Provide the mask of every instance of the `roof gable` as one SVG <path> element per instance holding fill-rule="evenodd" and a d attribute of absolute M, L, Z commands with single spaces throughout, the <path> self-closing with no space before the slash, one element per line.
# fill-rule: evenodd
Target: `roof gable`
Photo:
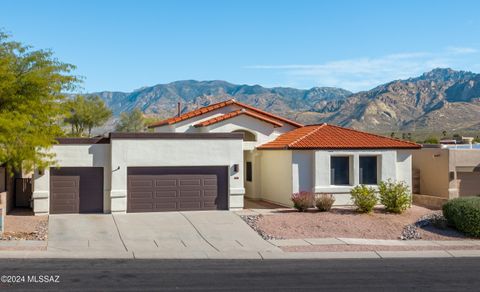
<path fill-rule="evenodd" d="M 243 109 L 239 109 L 213 118 L 200 122 L 194 125 L 196 127 L 203 127 L 218 123 L 222 121 L 228 120 L 235 117 L 242 115 L 246 115 L 262 121 L 268 123 L 272 124 L 275 127 L 281 127 L 284 125 L 283 124 L 279 122 L 259 114 Z"/>
<path fill-rule="evenodd" d="M 258 149 L 268 150 L 269 149 L 325 149 L 413 149 L 422 148 L 419 144 L 386 137 L 332 125 L 324 124 L 319 125 L 311 125 L 288 132 L 280 136 L 274 140 L 258 147 Z"/>
<path fill-rule="evenodd" d="M 264 118 L 276 120 L 287 123 L 296 127 L 302 127 L 303 125 L 285 118 L 266 112 L 249 105 L 244 104 L 236 101 L 233 99 L 217 103 L 188 112 L 179 116 L 163 120 L 149 125 L 149 128 L 153 128 L 162 126 L 175 124 L 179 122 L 187 120 L 191 118 L 199 116 L 221 108 L 231 105 L 236 105 L 242 108 L 250 111 L 250 115 L 253 114 L 258 114 L 264 116 Z"/>

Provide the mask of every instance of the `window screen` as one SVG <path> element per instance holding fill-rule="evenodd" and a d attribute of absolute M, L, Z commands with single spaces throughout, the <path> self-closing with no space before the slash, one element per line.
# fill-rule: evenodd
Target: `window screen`
<path fill-rule="evenodd" d="M 343 157 L 331 157 L 331 184 L 334 185 L 349 185 L 350 181 L 350 176 L 349 178 L 350 172 L 350 158 L 347 156 Z"/>
<path fill-rule="evenodd" d="M 360 172 L 359 174 L 360 178 L 360 184 L 377 184 L 377 157 L 375 156 L 364 156 L 359 158 L 359 162 Z"/>

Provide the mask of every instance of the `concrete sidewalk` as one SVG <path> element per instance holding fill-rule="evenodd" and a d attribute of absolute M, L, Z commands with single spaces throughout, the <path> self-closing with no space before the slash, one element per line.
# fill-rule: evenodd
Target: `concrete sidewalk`
<path fill-rule="evenodd" d="M 433 241 L 425 240 L 390 240 L 374 239 L 352 238 L 306 238 L 304 239 L 281 239 L 269 240 L 270 243 L 278 247 L 308 246 L 317 245 L 364 245 L 387 246 L 408 246 L 412 247 L 417 246 L 445 247 L 452 246 L 463 246 L 468 247 L 477 246 L 480 250 L 480 240 L 431 240 Z"/>

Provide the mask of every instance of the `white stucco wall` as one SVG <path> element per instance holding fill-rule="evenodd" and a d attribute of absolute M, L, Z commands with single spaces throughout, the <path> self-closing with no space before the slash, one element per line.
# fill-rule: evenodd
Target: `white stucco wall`
<path fill-rule="evenodd" d="M 53 146 L 51 151 L 56 154 L 56 167 L 103 167 L 104 171 L 104 212 L 106 213 L 110 212 L 110 192 L 111 188 L 110 181 L 111 174 L 110 161 L 110 144 L 84 144 L 78 145 L 62 144 Z M 34 189 L 33 193 L 34 207 L 34 211 L 36 215 L 41 214 L 48 214 L 49 210 L 50 176 L 50 170 L 46 169 L 40 176 L 38 169 L 34 173 Z"/>
<path fill-rule="evenodd" d="M 205 127 L 196 128 L 194 125 L 201 122 L 242 108 L 234 104 L 229 106 L 221 108 L 187 120 L 171 125 L 167 125 L 155 128 L 155 132 L 200 133 L 230 133 L 236 130 L 246 130 L 251 132 L 256 135 L 257 141 L 255 142 L 244 142 L 243 150 L 253 150 L 255 146 L 263 144 L 276 138 L 280 135 L 296 128 L 290 124 L 280 121 L 283 125 L 282 127 L 275 127 L 271 124 L 247 115 L 240 115 L 230 119 Z"/>
<path fill-rule="evenodd" d="M 297 150 L 292 152 L 292 192 L 308 191 L 312 192 L 314 189 L 314 176 L 315 172 L 314 167 L 314 151 L 308 150 Z"/>
<path fill-rule="evenodd" d="M 318 193 L 332 193 L 336 198 L 335 205 L 347 205 L 351 204 L 350 197 L 350 191 L 354 186 L 359 184 L 359 158 L 362 156 L 378 156 L 378 181 L 390 179 L 397 181 L 405 181 L 411 189 L 411 153 L 407 151 L 399 151 L 398 156 L 396 150 L 370 150 L 366 151 L 354 150 L 329 151 L 319 150 L 271 151 L 262 151 L 262 167 L 268 167 L 279 168 L 284 166 L 291 159 L 289 169 L 284 172 L 291 171 L 291 187 L 280 183 L 283 190 L 288 190 L 289 194 L 300 191 L 312 191 Z M 336 186 L 330 184 L 330 156 L 350 156 L 350 185 L 346 186 Z M 276 192 L 262 192 L 262 199 L 281 203 L 291 205 L 285 191 L 274 190 Z M 262 179 L 262 190 L 270 190 L 269 186 L 264 184 L 279 183 L 266 179 Z M 282 176 L 287 180 L 288 175 L 282 172 Z M 262 169 L 262 174 L 265 175 L 266 171 Z M 279 197 L 275 198 L 277 192 Z M 280 153 L 272 154 L 276 152 Z"/>
<path fill-rule="evenodd" d="M 261 180 L 261 199 L 271 202 L 286 206 L 292 206 L 291 198 L 292 190 L 292 156 L 291 151 L 275 150 L 269 151 L 261 151 L 260 182 Z"/>
<path fill-rule="evenodd" d="M 154 128 L 154 132 L 165 133 L 172 132 L 183 133 L 187 132 L 194 133 L 198 133 L 202 132 L 201 128 L 197 128 L 192 125 L 230 112 L 241 108 L 236 105 L 230 105 L 225 107 L 209 112 L 199 116 L 195 117 L 170 125 L 166 125 Z"/>
<path fill-rule="evenodd" d="M 127 167 L 170 166 L 229 166 L 229 209 L 238 209 L 243 208 L 243 196 L 245 192 L 243 184 L 244 179 L 243 174 L 243 160 L 242 141 L 238 139 L 111 139 L 112 151 L 112 181 L 111 196 L 112 200 L 111 207 L 111 212 L 121 213 L 126 212 L 127 200 Z M 233 164 L 239 164 L 239 169 L 238 173 L 233 171 Z"/>
<path fill-rule="evenodd" d="M 396 176 L 396 180 L 398 181 L 402 181 L 406 183 L 408 187 L 410 192 L 412 192 L 412 151 L 417 151 L 415 150 L 399 150 L 398 152 L 397 150 Z"/>

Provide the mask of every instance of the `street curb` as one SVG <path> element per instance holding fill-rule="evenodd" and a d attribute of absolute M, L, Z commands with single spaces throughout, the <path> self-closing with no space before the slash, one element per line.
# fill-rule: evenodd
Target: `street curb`
<path fill-rule="evenodd" d="M 202 260 L 216 259 L 223 260 L 284 260 L 289 259 L 293 260 L 328 259 L 382 259 L 405 258 L 453 258 L 480 257 L 480 250 L 423 250 L 421 251 L 368 251 L 328 252 L 279 252 L 263 251 L 257 252 L 253 251 L 245 252 L 200 252 L 176 253 L 140 251 L 132 252 L 116 252 L 94 251 L 79 252 L 37 251 L 0 251 L 0 259 L 105 259 L 148 259 L 171 260 L 185 260 L 189 259 Z"/>

